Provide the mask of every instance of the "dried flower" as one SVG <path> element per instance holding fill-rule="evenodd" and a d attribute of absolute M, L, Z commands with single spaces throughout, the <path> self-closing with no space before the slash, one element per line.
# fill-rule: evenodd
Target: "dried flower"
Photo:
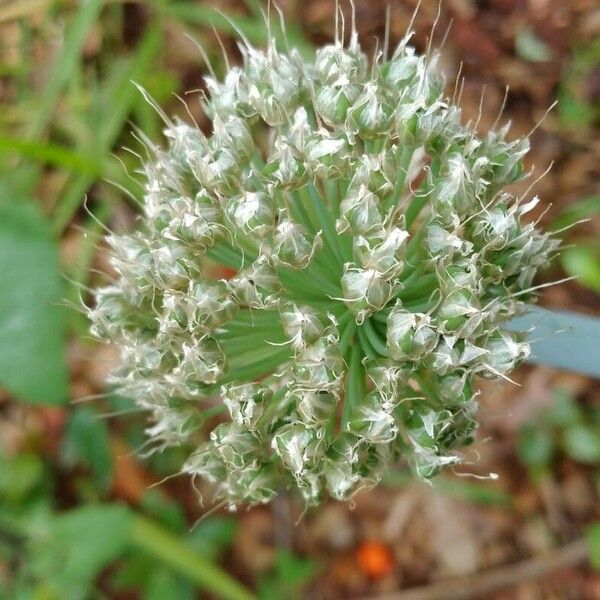
<path fill-rule="evenodd" d="M 230 506 L 269 502 L 282 487 L 294 485 L 311 504 L 328 495 L 345 500 L 361 487 L 376 483 L 394 461 L 404 458 L 419 477 L 431 477 L 443 467 L 461 461 L 451 450 L 472 440 L 475 427 L 474 376 L 504 377 L 530 352 L 524 337 L 503 327 L 531 299 L 534 274 L 557 250 L 558 242 L 521 219 L 535 203 L 524 204 L 502 188 L 524 177 L 522 159 L 528 148 L 528 139 L 507 140 L 507 128 L 478 139 L 472 126 L 460 124 L 460 110 L 444 98 L 434 56 L 417 56 L 406 35 L 390 59 L 380 54 L 370 66 L 353 33 L 348 47 L 339 40 L 317 51 L 313 61 L 304 61 L 297 52 L 281 53 L 272 40 L 264 52 L 242 43 L 243 66 L 231 68 L 222 82 L 208 76 L 205 108 L 213 123 L 210 137 L 178 120 L 166 123 L 166 149 L 150 148 L 154 158 L 145 165 L 144 213 L 137 233 L 108 237 L 115 280 L 97 292 L 95 306 L 89 310 L 94 335 L 121 348 L 122 363 L 113 376 L 115 384 L 152 415 L 148 434 L 157 448 L 201 440 L 206 408 L 219 403 L 230 417 L 215 427 L 183 466 L 183 471 L 206 478 Z M 218 263 L 236 271 L 230 280 L 210 278 L 209 262 Z"/>

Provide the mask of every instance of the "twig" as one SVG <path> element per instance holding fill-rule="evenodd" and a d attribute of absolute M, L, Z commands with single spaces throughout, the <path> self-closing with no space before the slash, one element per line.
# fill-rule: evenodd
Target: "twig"
<path fill-rule="evenodd" d="M 585 540 L 579 539 L 547 554 L 514 564 L 493 569 L 470 576 L 450 579 L 432 584 L 392 594 L 377 596 L 374 600 L 465 600 L 477 597 L 487 597 L 492 592 L 513 585 L 549 574 L 555 571 L 580 564 L 587 558 L 587 548 Z"/>

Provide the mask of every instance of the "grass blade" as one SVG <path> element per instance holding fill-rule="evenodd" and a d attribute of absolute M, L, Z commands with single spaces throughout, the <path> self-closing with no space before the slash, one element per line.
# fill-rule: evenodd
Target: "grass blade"
<path fill-rule="evenodd" d="M 136 54 L 124 69 L 119 69 L 104 90 L 102 98 L 103 113 L 98 120 L 101 124 L 101 128 L 97 135 L 95 151 L 101 161 L 108 155 L 122 130 L 123 125 L 135 102 L 140 100 L 139 92 L 131 82 L 142 78 L 149 70 L 161 44 L 161 32 L 159 26 L 154 26 L 146 34 L 138 46 Z M 62 232 L 80 205 L 86 191 L 94 183 L 94 177 L 87 174 L 80 174 L 69 179 L 60 203 L 57 207 L 53 216 L 53 226 L 57 233 Z"/>
<path fill-rule="evenodd" d="M 25 131 L 25 138 L 30 139 L 35 139 L 41 136 L 49 122 L 61 92 L 65 86 L 70 81 L 79 62 L 79 57 L 88 34 L 98 17 L 103 4 L 103 0 L 88 0 L 81 3 L 76 15 L 68 28 L 66 39 L 54 68 L 44 91 L 40 94 L 41 102 Z"/>
<path fill-rule="evenodd" d="M 253 600 L 254 595 L 217 566 L 185 545 L 182 541 L 165 529 L 147 518 L 140 515 L 134 515 L 131 531 L 131 539 L 134 545 L 150 554 L 205 589 L 210 591 L 220 598 L 227 600 Z"/>

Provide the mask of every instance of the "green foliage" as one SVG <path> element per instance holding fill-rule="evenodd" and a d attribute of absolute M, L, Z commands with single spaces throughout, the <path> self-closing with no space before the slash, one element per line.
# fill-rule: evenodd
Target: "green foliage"
<path fill-rule="evenodd" d="M 578 462 L 595 466 L 600 466 L 600 410 L 596 407 L 582 407 L 578 405 L 575 398 L 565 391 L 560 389 L 555 392 L 554 404 L 534 422 L 525 425 L 520 432 L 517 449 L 519 457 L 534 478 L 542 477 L 550 471 L 557 456 L 561 453 Z"/>
<path fill-rule="evenodd" d="M 126 508 L 118 505 L 89 505 L 50 518 L 45 528 L 34 532 L 30 541 L 31 553 L 29 559 L 29 569 L 32 574 L 49 584 L 56 597 L 67 600 L 84 599 L 97 574 L 124 551 L 129 541 L 130 516 Z"/>
<path fill-rule="evenodd" d="M 97 413 L 89 408 L 79 408 L 71 413 L 63 442 L 63 454 L 67 462 L 71 467 L 81 463 L 89 467 L 99 487 L 103 490 L 107 489 L 112 479 L 113 465 L 107 426 L 105 421 L 99 418 Z"/>
<path fill-rule="evenodd" d="M 578 283 L 600 294 L 600 245 L 595 237 L 582 234 L 576 229 L 572 244 L 563 249 L 560 255 L 561 266 L 568 275 L 576 278 Z M 581 199 L 570 206 L 555 219 L 551 229 L 556 230 L 571 227 L 581 221 L 589 220 L 600 215 L 600 195 L 595 195 Z"/>
<path fill-rule="evenodd" d="M 259 583 L 259 600 L 292 600 L 302 598 L 302 589 L 314 576 L 317 570 L 314 561 L 300 557 L 287 550 L 278 550 L 273 567 L 269 573 L 262 577 Z"/>
<path fill-rule="evenodd" d="M 558 107 L 560 119 L 564 127 L 580 130 L 589 128 L 600 116 L 600 106 L 587 98 L 583 92 L 586 79 L 590 74 L 600 63 L 600 37 L 587 46 L 575 48 L 573 60 L 565 67 L 559 93 L 559 103 Z"/>
<path fill-rule="evenodd" d="M 596 523 L 589 527 L 586 533 L 586 538 L 589 554 L 590 562 L 595 569 L 600 571 L 600 523 Z"/>
<path fill-rule="evenodd" d="M 550 433 L 547 429 L 538 427 L 536 424 L 531 423 L 524 426 L 519 435 L 517 449 L 520 460 L 528 467 L 534 476 L 541 476 L 549 471 L 555 453 L 554 442 Z"/>
<path fill-rule="evenodd" d="M 41 458 L 37 455 L 33 453 L 22 453 L 10 459 L 0 453 L 0 500 L 10 505 L 18 505 L 25 501 L 40 484 L 42 480 L 44 472 L 43 464 Z"/>
<path fill-rule="evenodd" d="M 38 404 L 57 404 L 67 401 L 67 372 L 64 353 L 65 322 L 63 312 L 58 306 L 64 294 L 59 275 L 57 246 L 48 226 L 36 205 L 13 198 L 0 201 L 0 272 L 2 276 L 2 292 L 0 296 L 0 383 L 20 398 Z"/>

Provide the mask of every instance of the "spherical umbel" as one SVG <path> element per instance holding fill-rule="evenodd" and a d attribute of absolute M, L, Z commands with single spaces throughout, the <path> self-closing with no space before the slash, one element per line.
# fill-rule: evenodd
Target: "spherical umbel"
<path fill-rule="evenodd" d="M 390 58 L 379 54 L 371 64 L 353 36 L 346 47 L 341 40 L 318 50 L 311 61 L 278 49 L 271 40 L 265 52 L 242 43 L 243 65 L 229 69 L 222 82 L 207 76 L 205 110 L 212 121 L 211 136 L 179 121 L 166 122 L 164 149 L 152 148 L 145 172 L 144 209 L 137 232 L 108 238 L 115 278 L 98 292 L 89 313 L 93 334 L 120 347 L 122 359 L 112 381 L 149 413 L 153 424 L 146 430 L 154 448 L 186 444 L 197 446 L 181 470 L 209 481 L 228 506 L 269 502 L 281 488 L 296 487 L 308 503 L 316 503 L 328 495 L 345 500 L 362 487 L 376 483 L 390 466 L 404 459 L 419 477 L 432 477 L 443 467 L 461 462 L 452 450 L 472 441 L 476 427 L 474 377 L 505 377 L 530 351 L 522 335 L 509 332 L 503 325 L 531 298 L 534 273 L 557 251 L 558 242 L 521 219 L 534 203 L 523 204 L 503 188 L 525 176 L 521 160 L 529 147 L 526 139 L 507 140 L 507 128 L 479 138 L 471 126 L 460 124 L 460 110 L 444 98 L 434 56 L 418 56 L 405 37 Z M 215 278 L 215 263 L 228 269 Z M 224 408 L 216 421 L 206 416 Z"/>

